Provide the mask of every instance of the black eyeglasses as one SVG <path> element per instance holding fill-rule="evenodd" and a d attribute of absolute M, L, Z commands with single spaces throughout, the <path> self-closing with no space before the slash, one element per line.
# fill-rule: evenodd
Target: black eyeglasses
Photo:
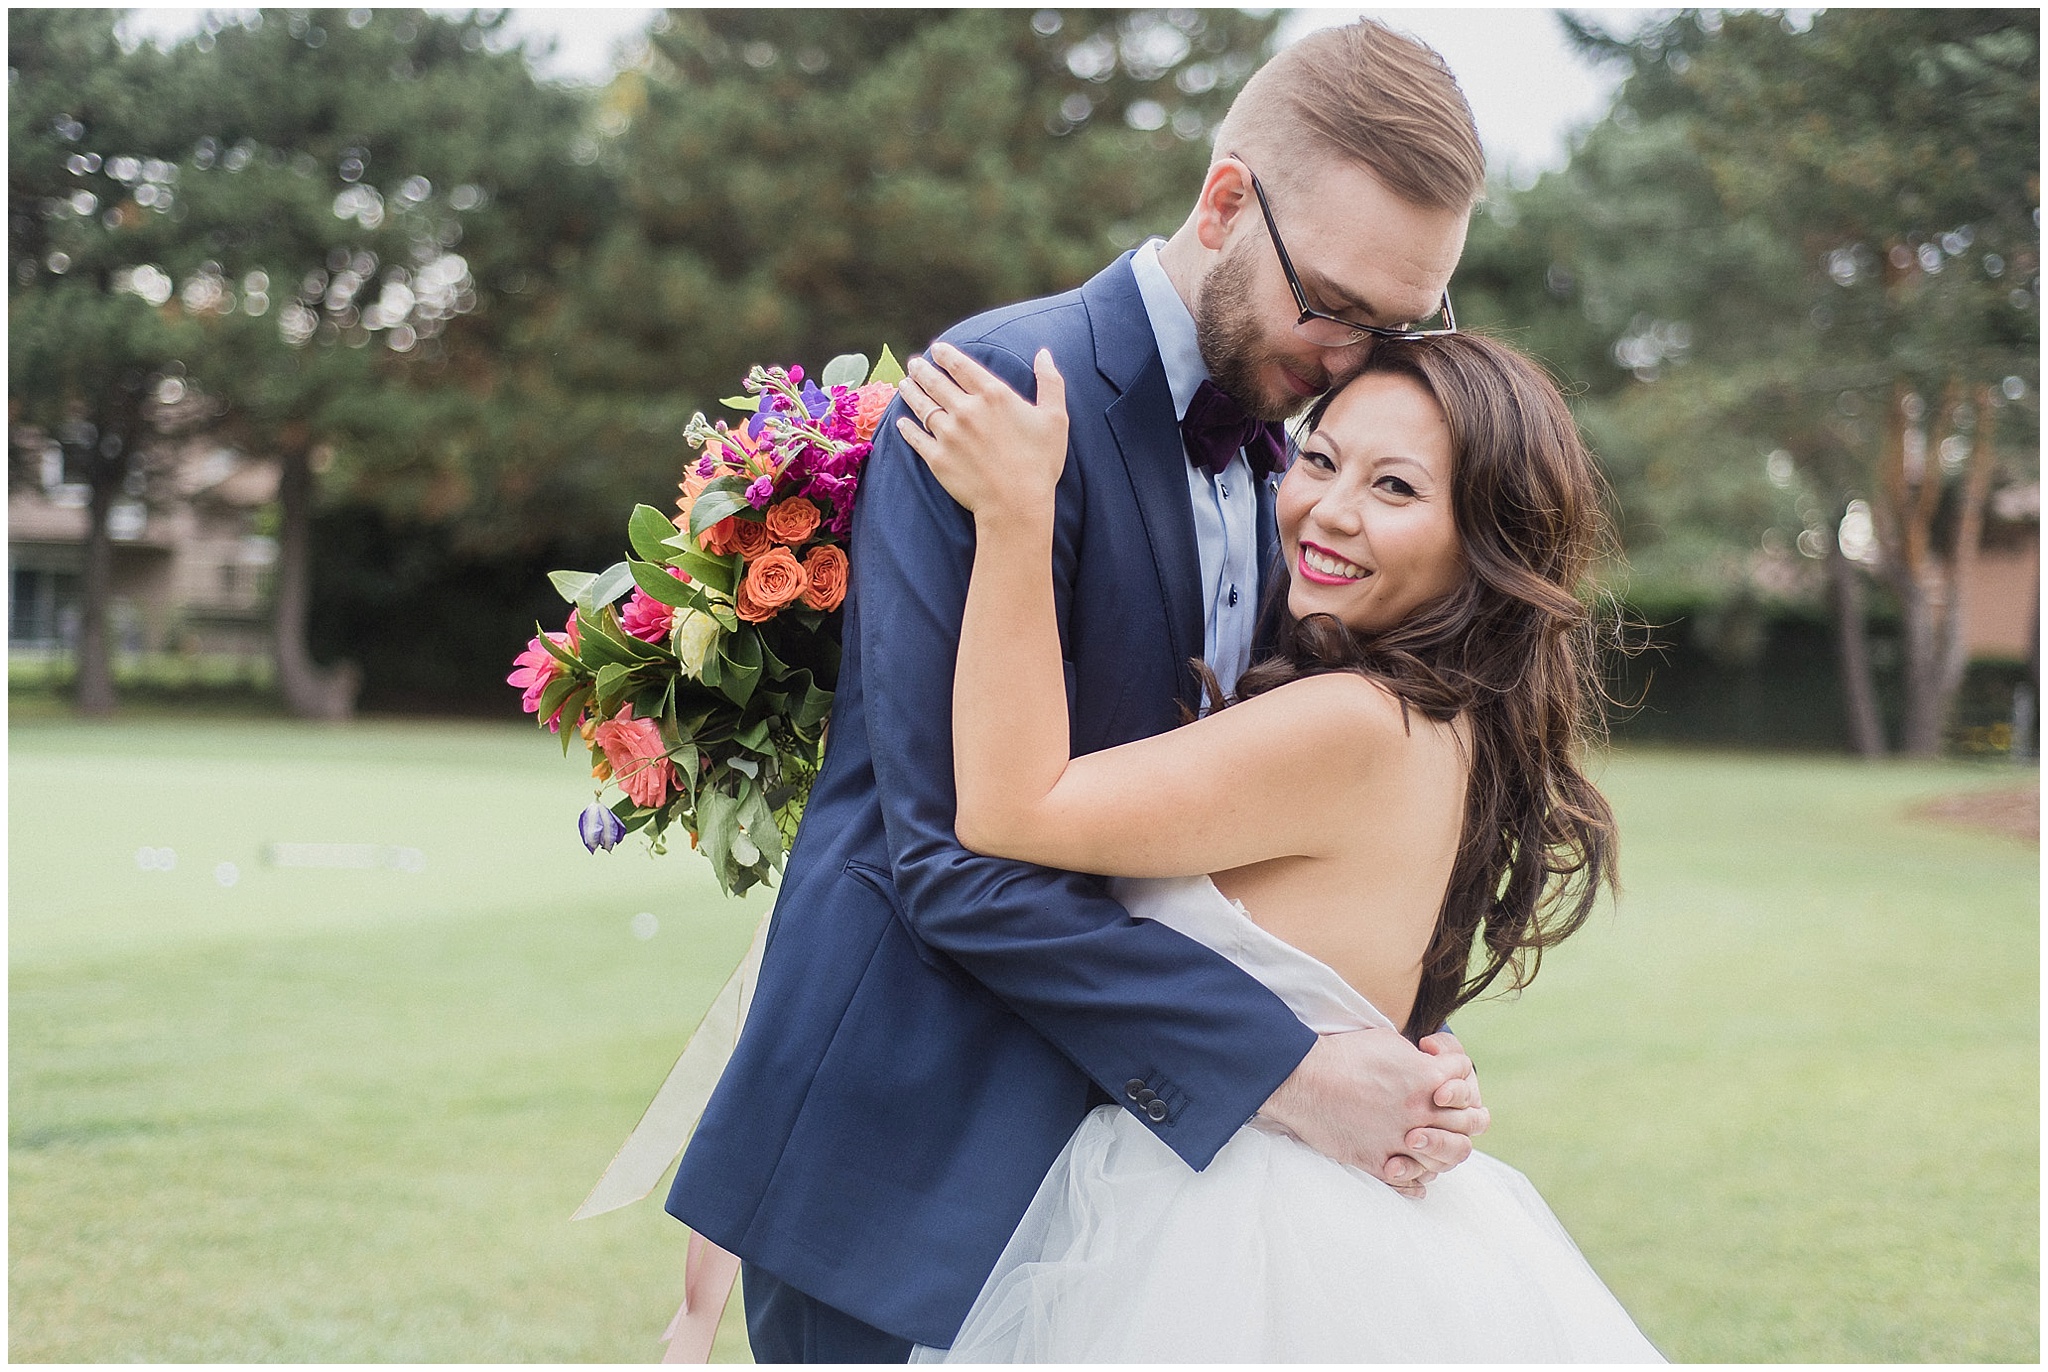
<path fill-rule="evenodd" d="M 1441 327 L 1422 329 L 1410 327 L 1393 328 L 1360 324 L 1312 308 L 1286 250 L 1261 183 L 1241 157 L 1231 154 L 1247 171 L 1280 263 L 1300 314 L 1294 326 L 1298 335 L 1317 345 L 1334 348 L 1354 345 L 1366 337 L 1393 338 L 1423 338 L 1450 335 L 1458 332 L 1448 291 L 1444 291 L 1439 310 L 1443 322 Z"/>

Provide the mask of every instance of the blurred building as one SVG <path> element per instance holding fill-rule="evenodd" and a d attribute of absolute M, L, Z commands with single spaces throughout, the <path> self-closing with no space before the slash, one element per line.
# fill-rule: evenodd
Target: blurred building
<path fill-rule="evenodd" d="M 112 632 L 118 653 L 162 652 L 260 658 L 269 655 L 270 582 L 277 555 L 275 539 L 260 530 L 277 493 L 276 466 L 204 439 L 165 442 L 152 450 L 146 482 L 139 479 L 109 517 L 113 556 Z M 15 459 L 8 500 L 9 654 L 68 654 L 76 643 L 89 488 L 68 472 L 62 447 L 32 430 L 13 434 Z"/>
<path fill-rule="evenodd" d="M 2040 488 L 2038 482 L 2002 488 L 1994 493 L 1980 553 L 1966 585 L 1965 643 L 1971 660 L 2031 660 L 2037 652 L 2040 609 Z"/>

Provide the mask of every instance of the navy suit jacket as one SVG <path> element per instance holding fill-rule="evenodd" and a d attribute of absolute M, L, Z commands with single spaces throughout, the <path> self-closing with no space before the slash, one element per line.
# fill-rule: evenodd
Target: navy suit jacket
<path fill-rule="evenodd" d="M 788 864 L 747 1026 L 672 1184 L 667 1210 L 719 1245 L 829 1305 L 901 1338 L 947 1346 L 1050 1165 L 1090 1107 L 1113 1098 L 1198 1170 L 1299 1064 L 1315 1038 L 1271 992 L 1219 955 L 1162 925 L 1132 919 L 1097 878 L 973 855 L 956 842 L 950 715 L 952 675 L 974 544 L 972 518 L 946 495 L 892 426 L 900 401 L 883 420 L 856 505 L 842 670 L 824 763 Z M 1071 450 L 1056 502 L 1055 581 L 1076 753 L 1098 750 L 1171 729 L 1196 690 L 1187 662 L 1203 652 L 1199 563 L 1183 455 L 1163 367 L 1127 255 L 1077 290 L 977 316 L 945 336 L 1029 397 L 1035 394 L 1031 358 L 1047 346 L 1066 380 Z M 1132 1098 L 1142 1085 L 1166 1107 L 1156 1122 Z M 1271 542 L 1270 486 L 1261 527 Z"/>

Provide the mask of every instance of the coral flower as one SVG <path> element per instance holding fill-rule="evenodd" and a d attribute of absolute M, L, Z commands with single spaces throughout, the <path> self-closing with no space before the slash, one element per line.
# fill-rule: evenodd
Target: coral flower
<path fill-rule="evenodd" d="M 879 426 L 883 412 L 897 393 L 895 386 L 885 382 L 877 382 L 859 388 L 855 391 L 858 401 L 853 428 L 862 441 L 872 440 Z"/>
<path fill-rule="evenodd" d="M 750 562 L 766 554 L 773 542 L 770 532 L 764 523 L 739 518 L 732 539 L 734 549 Z"/>
<path fill-rule="evenodd" d="M 793 497 L 776 503 L 767 509 L 764 521 L 765 527 L 775 541 L 794 548 L 801 545 L 813 536 L 822 519 L 816 505 L 808 499 Z"/>
<path fill-rule="evenodd" d="M 622 705 L 617 715 L 596 727 L 593 737 L 611 765 L 619 788 L 638 805 L 656 809 L 666 801 L 670 791 L 678 782 L 655 721 L 632 717 L 630 705 Z"/>
<path fill-rule="evenodd" d="M 750 564 L 736 596 L 735 611 L 739 619 L 756 623 L 765 622 L 806 591 L 809 584 L 804 568 L 786 547 L 775 547 L 764 556 Z"/>
<path fill-rule="evenodd" d="M 837 609 L 844 599 L 848 577 L 848 558 L 840 547 L 828 544 L 813 549 L 803 563 L 808 585 L 801 598 L 803 603 L 813 609 L 828 612 Z"/>

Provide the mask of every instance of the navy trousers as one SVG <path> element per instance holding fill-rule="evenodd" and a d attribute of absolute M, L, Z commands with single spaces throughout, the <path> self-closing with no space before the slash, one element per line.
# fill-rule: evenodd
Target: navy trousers
<path fill-rule="evenodd" d="M 883 1332 L 809 1296 L 752 1264 L 742 1263 L 743 1298 L 753 1356 L 758 1363 L 906 1363 L 912 1347 L 911 1341 Z"/>

